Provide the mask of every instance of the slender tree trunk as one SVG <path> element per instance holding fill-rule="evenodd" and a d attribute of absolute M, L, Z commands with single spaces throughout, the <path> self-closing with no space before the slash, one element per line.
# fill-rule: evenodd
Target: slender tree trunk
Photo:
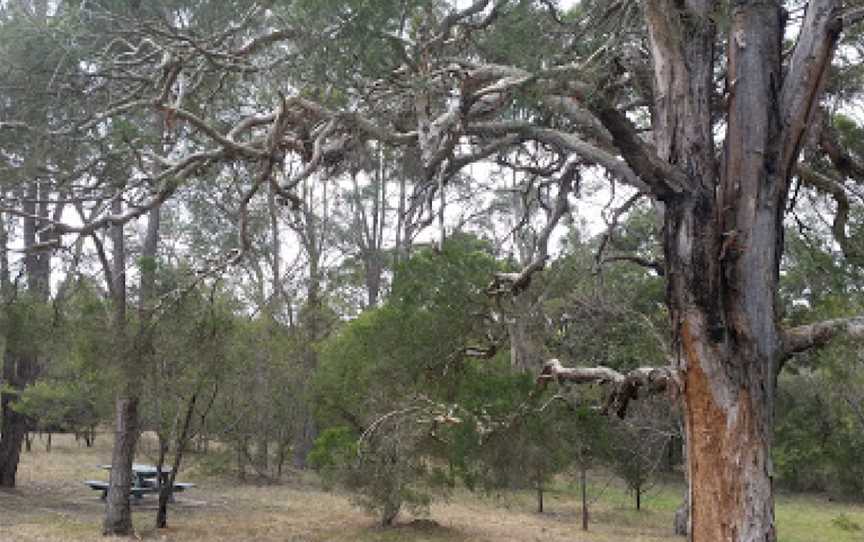
<path fill-rule="evenodd" d="M 11 226 L 7 220 L 7 215 L 4 213 L 0 213 L 0 301 L 7 302 L 12 294 L 12 288 L 9 263 L 9 252 L 8 248 L 9 236 L 9 229 Z M 3 201 L 6 195 L 0 191 L 0 201 L 5 205 Z"/>
<path fill-rule="evenodd" d="M 407 259 L 409 251 L 410 239 L 406 222 L 406 186 L 407 182 L 403 173 L 399 180 L 399 189 L 397 209 L 396 238 L 396 249 L 394 252 L 394 269 L 396 264 Z"/>
<path fill-rule="evenodd" d="M 25 387 L 33 382 L 38 372 L 38 362 L 33 345 L 23 345 L 21 341 L 14 341 L 18 348 L 7 345 L 4 353 L 2 375 L 6 390 L 0 393 L 0 475 L 0 487 L 15 487 L 21 448 L 28 430 L 30 422 L 29 418 L 16 412 L 13 407 L 14 402 Z M 30 251 L 25 253 L 24 261 L 27 278 L 27 286 L 31 303 L 47 303 L 50 292 L 50 276 L 49 255 Z M 42 212 L 37 206 L 40 184 L 34 172 L 29 175 L 33 180 L 27 183 L 22 209 L 29 216 L 23 219 L 24 249 L 27 250 L 35 246 L 37 238 L 38 221 L 35 217 Z M 38 159 L 35 155 L 27 162 L 26 170 L 31 171 Z"/>
<path fill-rule="evenodd" d="M 139 432 L 138 406 L 139 402 L 138 387 L 141 383 L 136 380 L 137 371 L 130 359 L 119 359 L 123 381 L 119 387 L 115 401 L 114 441 L 112 455 L 112 463 L 106 500 L 106 511 L 103 526 L 103 533 L 107 535 L 130 535 L 133 529 L 130 503 L 130 491 L 133 483 L 132 470 Z M 126 286 L 126 255 L 123 225 L 114 225 L 111 229 L 113 256 L 112 269 L 106 271 L 106 277 L 111 284 L 110 288 L 114 313 L 113 323 L 116 345 L 116 351 L 124 355 L 128 352 L 126 337 L 126 315 L 127 309 Z M 112 212 L 119 215 L 123 212 L 121 198 L 122 184 L 112 202 Z"/>
<path fill-rule="evenodd" d="M 278 445 L 277 452 L 277 478 L 281 478 L 283 471 L 289 448 L 289 444 L 288 437 L 280 432 Z"/>
<path fill-rule="evenodd" d="M 687 536 L 689 532 L 689 506 L 688 499 L 685 495 L 684 503 L 675 511 L 674 518 L 673 531 L 675 535 Z"/>
<path fill-rule="evenodd" d="M 542 481 L 538 481 L 536 486 L 537 506 L 537 512 L 541 515 L 544 511 L 544 490 L 543 486 Z"/>
<path fill-rule="evenodd" d="M 0 392 L 0 487 L 15 487 L 17 468 L 20 454 L 20 444 L 16 447 L 14 443 L 24 439 L 25 434 L 17 435 L 26 427 L 21 415 L 12 410 L 11 403 L 17 395 L 9 391 Z M 8 245 L 8 233 L 5 215 L 0 215 L 0 252 L 0 293 L 4 303 L 12 296 L 12 289 L 9 272 Z M 15 380 L 16 366 L 15 357 L 8 346 L 4 349 L 0 383 L 11 386 Z"/>
<path fill-rule="evenodd" d="M 588 531 L 589 524 L 589 520 L 587 496 L 587 467 L 584 462 L 580 466 L 581 503 L 582 529 L 584 531 Z"/>
<path fill-rule="evenodd" d="M 0 460 L 0 487 L 13 488 L 16 484 L 17 469 L 20 458 L 21 446 L 27 431 L 27 419 L 21 414 L 16 412 L 12 407 L 12 403 L 17 397 L 17 392 L 5 391 L 0 394 L 0 413 L 2 417 L 0 421 Z M 14 370 L 17 364 L 13 354 L 7 349 L 4 354 L 3 375 L 4 384 L 14 385 L 15 379 Z"/>
<path fill-rule="evenodd" d="M 309 380 L 317 367 L 318 359 L 315 343 L 322 338 L 324 330 L 323 302 L 321 296 L 321 286 L 322 276 L 320 266 L 322 255 L 323 242 L 326 235 L 328 205 L 326 187 L 322 201 L 322 215 L 319 219 L 312 210 L 312 191 L 306 188 L 309 211 L 305 211 L 305 247 L 309 261 L 307 294 L 302 323 L 305 337 L 305 342 L 302 357 L 304 365 L 301 378 Z M 293 464 L 295 468 L 306 469 L 308 455 L 317 436 L 317 429 L 308 397 L 304 397 L 300 403 L 294 443 Z"/>
<path fill-rule="evenodd" d="M 198 393 L 194 392 L 187 403 L 185 412 L 180 431 L 176 434 L 174 444 L 174 456 L 172 466 L 164 480 L 160 473 L 158 478 L 160 484 L 156 522 L 156 528 L 167 528 L 167 505 L 172 500 L 176 475 L 180 468 L 182 460 L 190 439 L 191 423 L 193 417 Z M 158 467 L 161 474 L 163 454 Z"/>
<path fill-rule="evenodd" d="M 246 480 L 246 458 L 248 455 L 248 442 L 249 438 L 246 434 L 240 437 L 237 443 L 237 467 L 238 479 L 242 482 Z"/>
<path fill-rule="evenodd" d="M 685 468 L 685 484 L 688 489 L 685 492 L 682 504 L 675 511 L 673 519 L 673 534 L 687 536 L 689 532 L 689 483 L 688 472 Z M 686 465 L 688 464 L 687 457 L 686 439 L 682 439 L 681 443 L 681 450 L 682 462 Z M 683 426 L 683 420 L 681 425 Z"/>

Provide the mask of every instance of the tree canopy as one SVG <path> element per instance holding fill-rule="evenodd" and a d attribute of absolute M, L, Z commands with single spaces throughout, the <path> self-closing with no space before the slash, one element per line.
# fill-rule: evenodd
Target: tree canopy
<path fill-rule="evenodd" d="M 533 394 L 555 394 L 569 383 L 601 383 L 601 410 L 623 416 L 639 396 L 663 394 L 681 408 L 687 450 L 688 502 L 692 540 L 775 540 L 770 445 L 789 428 L 774 404 L 782 367 L 854 383 L 854 352 L 864 333 L 860 291 L 864 150 L 860 118 L 864 8 L 856 0 L 571 2 L 512 0 L 168 1 L 0 2 L 0 70 L 0 209 L 4 319 L 65 310 L 76 284 L 100 284 L 107 312 L 92 312 L 114 328 L 120 434 L 134 435 L 139 421 L 137 381 L 154 372 L 188 332 L 194 317 L 176 323 L 178 343 L 158 340 L 158 323 L 181 301 L 197 315 L 190 293 L 225 288 L 267 343 L 247 369 L 261 387 L 281 367 L 278 352 L 289 351 L 296 362 L 269 395 L 288 412 L 294 463 L 303 466 L 319 428 L 305 390 L 315 380 L 326 398 L 344 401 L 361 435 L 393 396 L 424 382 L 433 418 L 471 399 L 450 384 L 474 370 L 516 378 L 500 357 L 507 350 L 515 370 L 537 379 Z M 42 345 L 24 348 L 11 324 L 4 332 L 3 440 L 0 444 L 0 485 L 12 485 L 27 418 L 11 406 L 27 388 L 49 400 L 45 368 L 63 356 Z M 581 243 L 572 219 L 596 191 L 609 200 L 600 214 L 606 226 L 591 243 Z M 118 475 L 109 494 L 108 532 L 129 532 L 127 480 Z M 268 437 L 255 444 L 236 431 L 239 455 L 268 457 Z M 847 405 L 839 418 L 850 424 L 861 403 L 844 391 L 834 402 Z M 118 439 L 115 462 L 134 453 L 135 439 Z M 815 352 L 841 336 L 848 355 Z M 156 276 L 170 268 L 179 273 L 162 288 Z M 297 401 L 283 401 L 282 389 L 296 389 Z M 824 354 L 828 368 L 809 368 Z M 465 360 L 490 362 L 481 371 Z"/>

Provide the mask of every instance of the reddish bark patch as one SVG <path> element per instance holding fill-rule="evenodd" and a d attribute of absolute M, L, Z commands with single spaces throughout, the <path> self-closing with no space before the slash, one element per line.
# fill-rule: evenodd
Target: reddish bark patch
<path fill-rule="evenodd" d="M 773 518 L 770 494 L 770 479 L 767 474 L 765 445 L 751 395 L 746 388 L 724 388 L 732 383 L 723 376 L 708 376 L 725 374 L 723 370 L 705 371 L 706 363 L 723 364 L 724 358 L 705 351 L 705 337 L 692 322 L 684 322 L 681 335 L 687 366 L 684 389 L 691 491 L 691 540 L 698 542 L 734 541 L 743 540 L 772 540 Z M 722 403 L 718 403 L 718 397 L 722 397 Z"/>

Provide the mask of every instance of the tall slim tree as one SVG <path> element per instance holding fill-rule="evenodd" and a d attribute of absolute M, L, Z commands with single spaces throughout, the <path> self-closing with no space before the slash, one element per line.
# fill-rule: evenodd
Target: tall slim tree
<path fill-rule="evenodd" d="M 132 533 L 132 518 L 129 497 L 129 492 L 132 485 L 132 466 L 139 433 L 138 421 L 139 393 L 137 387 L 140 381 L 140 373 L 130 350 L 127 323 L 126 247 L 123 224 L 115 224 L 111 229 L 113 261 L 109 272 L 106 267 L 106 278 L 110 283 L 113 317 L 112 321 L 113 335 L 120 358 L 117 362 L 121 368 L 121 380 L 115 395 L 114 441 L 105 516 L 102 533 L 124 535 Z M 126 182 L 119 182 L 119 189 L 112 201 L 112 212 L 119 215 L 123 213 L 122 198 L 122 188 Z"/>

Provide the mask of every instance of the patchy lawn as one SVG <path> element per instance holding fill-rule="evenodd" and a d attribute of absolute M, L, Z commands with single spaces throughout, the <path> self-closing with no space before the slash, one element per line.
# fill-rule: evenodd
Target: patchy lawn
<path fill-rule="evenodd" d="M 280 485 L 240 485 L 229 479 L 202 476 L 193 469 L 182 473 L 179 479 L 198 483 L 194 489 L 179 495 L 169 511 L 169 528 L 157 532 L 152 526 L 155 520 L 155 499 L 152 495 L 132 504 L 137 535 L 144 540 L 175 541 L 317 541 L 352 542 L 393 541 L 460 542 L 465 541 L 494 542 L 680 542 L 684 539 L 670 535 L 671 516 L 681 497 L 682 486 L 672 483 L 658 486 L 643 497 L 643 511 L 634 510 L 631 496 L 614 482 L 596 479 L 589 490 L 592 499 L 590 532 L 582 533 L 578 486 L 562 480 L 547 492 L 544 515 L 534 513 L 534 495 L 528 492 L 482 497 L 458 490 L 448 501 L 434 504 L 427 519 L 401 515 L 399 525 L 388 529 L 379 528 L 373 519 L 351 505 L 346 496 L 323 491 L 314 476 L 294 476 Z M 96 447 L 88 450 L 66 435 L 54 437 L 53 451 L 47 454 L 38 438 L 31 453 L 24 453 L 19 474 L 19 487 L 13 491 L 0 491 L 0 541 L 110 541 L 99 534 L 104 505 L 97 492 L 85 487 L 82 480 L 107 478 L 107 473 L 97 466 L 110 461 L 109 437 L 101 436 Z M 777 514 L 781 542 L 859 542 L 864 539 L 864 505 L 833 502 L 817 496 L 779 496 Z M 147 455 L 137 458 L 143 462 L 153 462 Z"/>

